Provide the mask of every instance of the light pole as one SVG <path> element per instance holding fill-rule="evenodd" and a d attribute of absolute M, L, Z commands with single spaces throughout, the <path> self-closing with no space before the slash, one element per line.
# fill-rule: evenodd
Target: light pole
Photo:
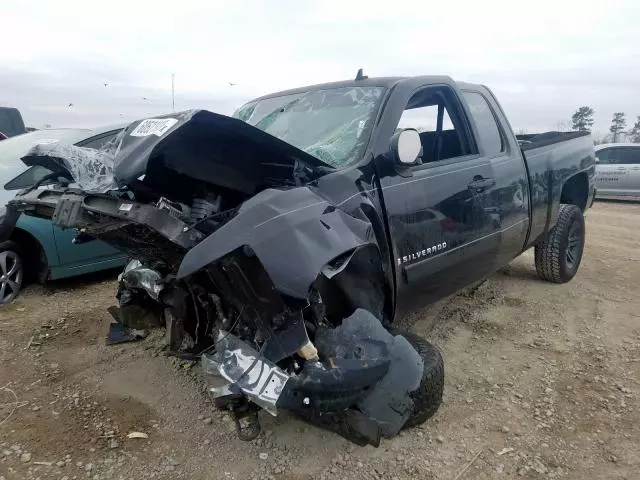
<path fill-rule="evenodd" d="M 175 75 L 173 72 L 171 76 L 172 86 L 172 112 L 175 112 L 175 104 L 174 87 L 174 79 Z"/>

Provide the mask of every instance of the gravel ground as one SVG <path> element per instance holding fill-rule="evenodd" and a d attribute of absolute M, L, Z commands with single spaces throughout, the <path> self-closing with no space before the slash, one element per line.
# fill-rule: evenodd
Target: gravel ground
<path fill-rule="evenodd" d="M 640 416 L 637 404 L 640 387 L 640 204 L 598 202 L 589 213 L 587 245 L 581 269 L 572 283 L 559 286 L 542 282 L 536 278 L 531 251 L 526 253 L 474 290 L 465 292 L 402 320 L 403 326 L 429 338 L 441 348 L 446 362 L 445 400 L 438 414 L 424 425 L 383 441 L 379 448 L 353 446 L 341 438 L 291 418 L 262 415 L 263 436 L 248 444 L 237 439 L 229 418 L 213 409 L 205 396 L 198 365 L 161 356 L 158 337 L 135 344 L 107 347 L 103 345 L 109 319 L 106 309 L 114 301 L 114 273 L 29 289 L 14 303 L 0 309 L 0 480 L 27 479 L 322 479 L 601 478 L 640 479 Z M 127 438 L 130 432 L 142 432 L 147 438 Z"/>

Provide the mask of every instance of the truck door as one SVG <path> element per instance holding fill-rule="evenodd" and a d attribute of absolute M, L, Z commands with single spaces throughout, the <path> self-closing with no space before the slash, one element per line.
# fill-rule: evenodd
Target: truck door
<path fill-rule="evenodd" d="M 467 118 L 456 92 L 449 86 L 430 86 L 416 91 L 410 99 L 401 117 L 398 128 L 416 128 L 420 133 L 422 148 L 422 164 L 413 166 L 397 175 L 383 175 L 380 180 L 387 212 L 392 245 L 395 253 L 397 296 L 397 312 L 437 300 L 489 274 L 495 265 L 495 256 L 500 242 L 496 208 L 492 195 L 495 185 L 490 159 L 480 155 L 472 136 Z"/>
<path fill-rule="evenodd" d="M 597 160 L 595 182 L 597 190 L 603 194 L 616 195 L 622 195 L 625 191 L 628 183 L 629 169 L 630 165 L 623 163 L 622 158 L 622 153 L 623 147 L 606 147 L 596 151 L 596 156 Z"/>
<path fill-rule="evenodd" d="M 624 169 L 624 176 L 621 177 L 618 187 L 624 195 L 640 195 L 640 146 L 622 146 L 611 148 L 611 153 L 609 158 L 616 163 L 615 168 Z"/>
<path fill-rule="evenodd" d="M 530 213 L 529 186 L 525 160 L 512 132 L 506 130 L 508 123 L 499 105 L 489 90 L 478 86 L 478 90 L 474 90 L 463 88 L 462 94 L 474 124 L 482 156 L 491 162 L 493 179 L 495 183 L 490 194 L 486 200 L 491 210 L 491 220 L 499 230 L 500 243 L 493 269 L 497 269 L 509 262 L 523 251 L 528 234 Z"/>
<path fill-rule="evenodd" d="M 627 147 L 628 150 L 626 155 L 629 172 L 629 184 L 628 189 L 633 196 L 640 196 L 640 145 L 636 146 Z"/>

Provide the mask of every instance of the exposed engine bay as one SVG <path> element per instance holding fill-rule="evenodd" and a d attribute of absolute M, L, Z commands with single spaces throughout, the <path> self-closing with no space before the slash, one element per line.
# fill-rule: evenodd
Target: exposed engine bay
<path fill-rule="evenodd" d="M 335 432 L 359 444 L 378 445 L 382 436 L 390 436 L 435 412 L 442 396 L 442 360 L 436 349 L 426 342 L 419 347 L 407 335 L 390 333 L 383 323 L 389 294 L 382 270 L 379 250 L 369 220 L 362 211 L 336 208 L 314 181 L 333 170 L 330 165 L 239 120 L 203 111 L 190 111 L 133 123 L 101 151 L 52 144 L 36 146 L 23 161 L 44 166 L 73 182 L 65 187 L 27 190 L 10 203 L 9 210 L 51 219 L 58 227 L 78 229 L 76 243 L 101 239 L 129 253 L 133 259 L 120 276 L 117 308 L 110 310 L 116 321 L 129 328 L 166 328 L 167 354 L 200 359 L 214 405 L 231 412 L 241 439 L 251 440 L 259 433 L 258 411 L 262 409 L 273 415 L 288 409 L 311 423 Z"/>

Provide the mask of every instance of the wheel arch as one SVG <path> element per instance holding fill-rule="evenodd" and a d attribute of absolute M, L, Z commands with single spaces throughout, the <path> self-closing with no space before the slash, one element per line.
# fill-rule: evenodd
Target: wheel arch
<path fill-rule="evenodd" d="M 20 227 L 16 226 L 12 232 L 9 240 L 15 242 L 21 249 L 26 273 L 30 278 L 42 282 L 47 276 L 49 263 L 47 253 L 40 240 L 30 232 Z"/>
<path fill-rule="evenodd" d="M 327 313 L 334 318 L 346 318 L 359 308 L 365 309 L 385 323 L 389 322 L 393 319 L 392 287 L 388 282 L 382 268 L 381 253 L 376 243 L 370 243 L 355 248 L 337 257 L 324 267 L 314 283 L 314 287 L 320 294 L 327 308 Z"/>
<path fill-rule="evenodd" d="M 580 172 L 566 179 L 563 185 L 560 198 L 560 204 L 570 204 L 578 206 L 584 213 L 586 209 L 589 195 L 589 181 L 587 172 Z"/>

